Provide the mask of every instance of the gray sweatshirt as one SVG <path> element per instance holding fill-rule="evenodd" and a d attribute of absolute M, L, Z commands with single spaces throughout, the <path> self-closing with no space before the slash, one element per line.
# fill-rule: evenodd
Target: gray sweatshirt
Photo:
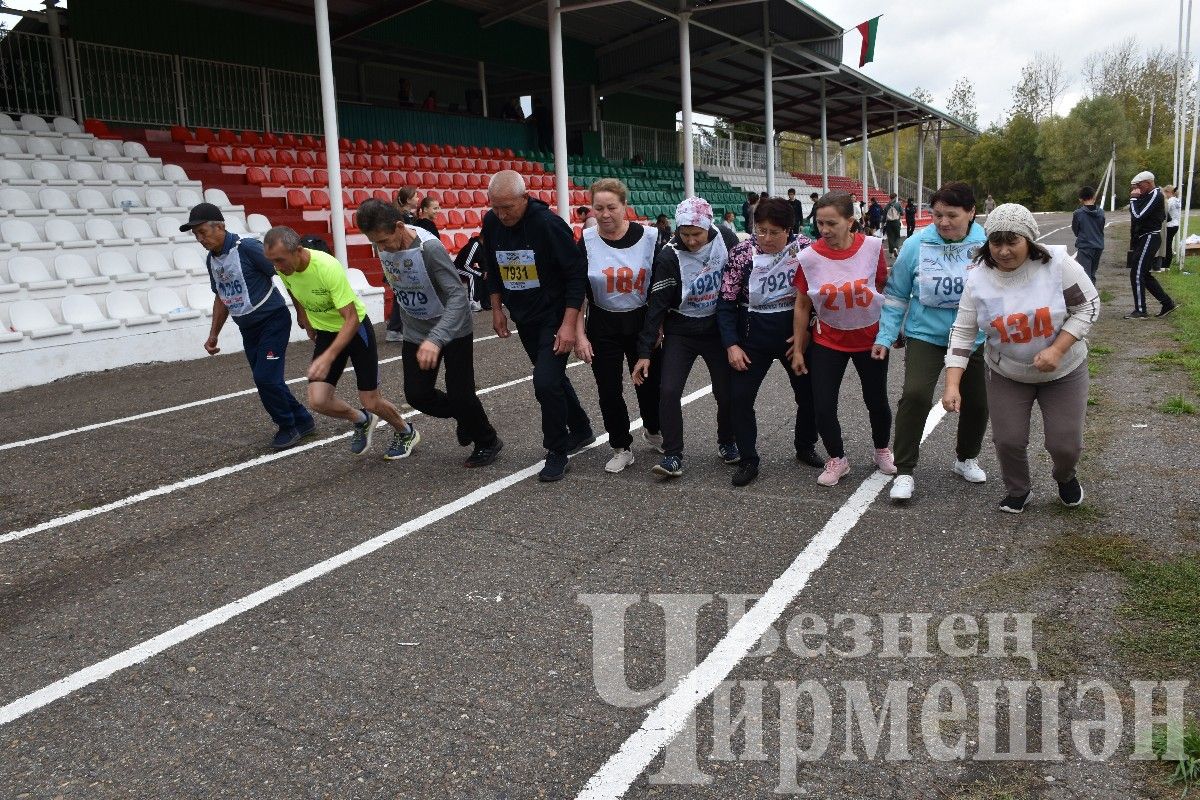
<path fill-rule="evenodd" d="M 459 273 L 441 241 L 430 239 L 422 244 L 420 239 L 415 239 L 410 250 L 421 249 L 426 269 L 445 311 L 439 316 L 428 320 L 417 319 L 406 313 L 401 305 L 400 312 L 404 323 L 403 335 L 404 341 L 416 344 L 429 340 L 441 347 L 454 340 L 470 334 L 473 329 L 468 295 Z"/>

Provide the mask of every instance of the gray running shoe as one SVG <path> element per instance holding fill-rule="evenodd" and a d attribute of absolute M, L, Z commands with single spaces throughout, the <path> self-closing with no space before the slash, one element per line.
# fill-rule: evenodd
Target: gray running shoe
<path fill-rule="evenodd" d="M 352 454 L 358 456 L 363 455 L 369 447 L 373 434 L 375 428 L 379 418 L 376 414 L 369 412 L 365 412 L 367 415 L 367 420 L 361 423 L 354 424 L 350 447 Z"/>

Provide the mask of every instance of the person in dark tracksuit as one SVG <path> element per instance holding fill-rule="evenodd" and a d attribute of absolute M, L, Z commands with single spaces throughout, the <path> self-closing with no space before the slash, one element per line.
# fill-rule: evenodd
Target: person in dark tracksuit
<path fill-rule="evenodd" d="M 587 315 L 579 320 L 575 349 L 576 357 L 590 365 L 596 382 L 602 416 L 613 453 L 604 470 L 617 474 L 634 463 L 629 412 L 622 395 L 625 370 L 632 370 L 638 357 L 638 340 L 646 317 L 646 300 L 657 249 L 657 232 L 627 220 L 627 189 L 619 179 L 605 178 L 593 183 L 590 190 L 592 227 L 585 228 L 578 246 L 587 264 Z M 643 438 L 657 448 L 662 444 L 659 419 L 659 365 L 655 362 L 641 383 L 635 384 L 635 391 L 643 423 Z"/>
<path fill-rule="evenodd" d="M 540 406 L 544 446 L 548 452 L 538 480 L 548 482 L 562 480 L 568 468 L 568 454 L 595 442 L 591 424 L 566 373 L 567 360 L 575 346 L 577 319 L 586 294 L 587 272 L 570 227 L 543 202 L 528 197 L 523 177 L 517 171 L 505 170 L 492 175 L 488 190 L 491 209 L 484 217 L 481 234 L 492 306 L 493 328 L 502 339 L 511 336 L 503 306 L 507 306 L 518 326 L 518 336 L 533 366 L 534 392 Z"/>
<path fill-rule="evenodd" d="M 731 249 L 739 242 L 735 233 L 712 224 L 712 208 L 703 198 L 687 198 L 676 208 L 678 231 L 672 243 L 659 251 L 655 261 L 645 320 L 638 342 L 638 359 L 632 376 L 635 384 L 645 383 L 653 369 L 653 353 L 661 345 L 660 412 L 663 458 L 651 471 L 666 477 L 677 477 L 683 474 L 683 435 L 682 398 L 684 388 L 697 356 L 706 362 L 717 407 L 717 456 L 730 465 L 739 460 L 733 429 L 730 399 L 730 371 L 717 329 L 715 311 L 723 272 Z"/>
<path fill-rule="evenodd" d="M 315 432 L 315 422 L 309 411 L 293 396 L 284 379 L 286 349 L 290 336 L 292 319 L 282 296 L 271 281 L 276 271 L 264 254 L 262 243 L 254 239 L 242 239 L 226 230 L 223 216 L 219 208 L 209 203 L 201 203 L 191 209 L 188 222 L 180 227 L 181 232 L 191 232 L 208 252 L 206 261 L 211 287 L 215 295 L 210 332 L 204 346 L 209 355 L 219 354 L 218 337 L 227 319 L 231 316 L 241 332 L 245 355 L 250 365 L 260 400 L 278 429 L 271 443 L 274 449 L 285 449 Z"/>
<path fill-rule="evenodd" d="M 1134 301 L 1134 310 L 1126 315 L 1124 319 L 1143 319 L 1148 317 L 1145 296 L 1147 290 L 1163 305 L 1157 316 L 1166 316 L 1175 310 L 1176 305 L 1151 272 L 1156 263 L 1157 252 L 1161 243 L 1161 232 L 1166 216 L 1165 200 L 1161 191 L 1154 184 L 1155 178 L 1152 172 L 1142 171 L 1134 177 L 1131 186 L 1130 212 L 1131 216 L 1131 231 L 1130 248 L 1127 258 Z"/>
<path fill-rule="evenodd" d="M 734 248 L 724 275 L 717 313 L 721 337 L 732 371 L 731 383 L 736 435 L 742 463 L 732 478 L 733 486 L 746 486 L 758 476 L 760 459 L 756 448 L 757 426 L 754 406 L 761 385 L 774 361 L 782 363 L 789 378 L 797 407 L 793 440 L 798 460 L 815 467 L 824 464 L 815 451 L 817 436 L 811 379 L 792 370 L 793 318 L 796 294 L 793 282 L 797 270 L 799 253 L 813 242 L 805 236 L 791 236 L 792 212 L 786 201 L 777 198 L 763 201 L 755 211 L 755 236 Z"/>
<path fill-rule="evenodd" d="M 1073 213 L 1071 228 L 1075 236 L 1076 258 L 1094 284 L 1099 263 L 1104 247 L 1105 214 L 1102 207 L 1096 203 L 1095 189 L 1089 186 L 1083 186 L 1078 193 L 1080 205 Z"/>

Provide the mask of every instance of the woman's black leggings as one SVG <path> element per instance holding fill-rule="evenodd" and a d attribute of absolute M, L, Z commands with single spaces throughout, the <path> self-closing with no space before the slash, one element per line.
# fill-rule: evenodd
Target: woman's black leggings
<path fill-rule="evenodd" d="M 891 433 L 892 413 L 887 395 L 887 379 L 888 359 L 874 360 L 870 351 L 846 352 L 832 349 L 814 342 L 810 346 L 807 356 L 807 366 L 811 378 L 817 427 L 825 448 L 831 457 L 843 457 L 845 453 L 841 428 L 838 418 L 838 405 L 840 390 L 847 364 L 853 362 L 861 382 L 863 400 L 868 410 L 874 447 L 880 449 L 888 447 Z"/>

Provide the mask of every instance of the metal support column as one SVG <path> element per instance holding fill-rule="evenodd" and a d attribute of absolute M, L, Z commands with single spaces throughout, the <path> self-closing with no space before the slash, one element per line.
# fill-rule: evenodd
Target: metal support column
<path fill-rule="evenodd" d="M 940 188 L 942 184 L 942 124 L 939 119 L 935 135 L 935 152 L 936 156 L 935 187 Z"/>
<path fill-rule="evenodd" d="M 916 212 L 918 217 L 922 214 L 924 198 L 923 196 L 925 133 L 924 123 L 919 126 L 918 135 L 917 176 L 917 185 Z"/>
<path fill-rule="evenodd" d="M 45 0 L 46 16 L 50 39 L 54 74 L 60 115 L 66 117 L 72 117 L 72 109 L 69 79 L 64 55 L 63 44 L 56 5 L 56 0 Z"/>
<path fill-rule="evenodd" d="M 893 111 L 893 159 L 892 192 L 896 193 L 898 200 L 900 191 L 899 184 L 899 157 L 900 143 L 899 134 L 898 111 Z"/>
<path fill-rule="evenodd" d="M 571 206 L 569 200 L 568 162 L 565 107 L 565 86 L 563 62 L 561 9 L 559 0 L 548 0 L 548 17 L 550 42 L 551 94 L 551 105 L 553 124 L 553 135 L 555 166 L 555 192 L 558 215 L 569 224 L 571 220 Z"/>
<path fill-rule="evenodd" d="M 775 136 L 774 121 L 773 78 L 773 61 L 772 48 L 768 47 L 764 53 L 764 95 L 765 99 L 764 118 L 765 140 L 766 189 L 770 197 L 776 196 L 776 169 L 774 140 Z"/>
<path fill-rule="evenodd" d="M 690 23 L 691 13 L 681 9 L 687 8 L 682 0 L 679 18 L 679 47 L 682 112 L 682 136 L 684 192 L 685 197 L 695 197 L 695 189 L 693 155 L 691 62 L 690 53 Z"/>
<path fill-rule="evenodd" d="M 861 144 L 862 148 L 860 170 L 861 175 L 862 199 L 865 208 L 869 201 L 868 160 L 868 99 L 864 96 L 861 100 Z"/>
<path fill-rule="evenodd" d="M 821 169 L 823 193 L 829 193 L 828 133 L 827 121 L 826 79 L 822 77 L 820 81 L 820 127 L 821 149 Z"/>
<path fill-rule="evenodd" d="M 314 0 L 314 4 L 323 125 L 330 201 L 330 225 L 333 241 L 334 255 L 344 266 L 349 267 L 345 231 L 345 223 L 338 142 L 338 125 L 335 87 L 333 75 L 327 0 Z"/>
<path fill-rule="evenodd" d="M 482 115 L 485 119 L 489 115 L 488 102 L 488 95 L 486 77 L 485 61 L 478 61 L 477 65 L 479 88 L 481 95 L 481 101 Z"/>

